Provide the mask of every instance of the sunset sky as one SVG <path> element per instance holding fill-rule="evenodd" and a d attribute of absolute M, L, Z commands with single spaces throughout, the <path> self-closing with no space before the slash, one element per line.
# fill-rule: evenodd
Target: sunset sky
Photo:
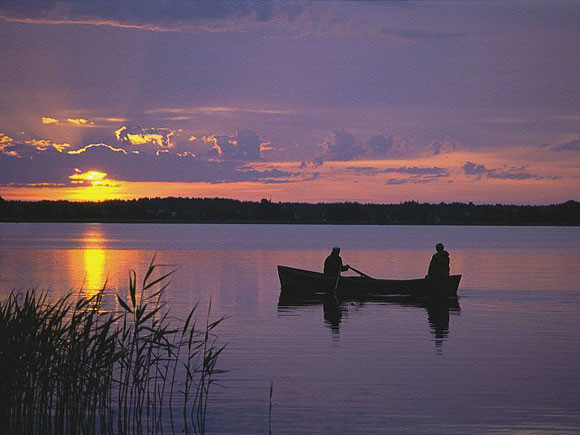
<path fill-rule="evenodd" d="M 404 201 L 546 204 L 580 198 L 580 1 L 411 2 L 251 1 L 67 1 L 0 2 L 0 196 L 6 199 L 53 199 L 94 200 L 159 196 L 220 197 L 254 200 L 270 198 L 274 201 L 351 201 L 392 203 Z"/>

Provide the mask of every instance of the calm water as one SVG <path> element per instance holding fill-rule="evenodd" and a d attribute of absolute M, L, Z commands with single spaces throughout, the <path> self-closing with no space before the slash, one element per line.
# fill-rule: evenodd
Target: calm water
<path fill-rule="evenodd" d="M 220 365 L 229 372 L 221 377 L 224 388 L 214 389 L 209 414 L 209 430 L 213 433 L 268 433 L 269 382 L 273 382 L 272 433 L 513 433 L 580 433 L 580 228 L 552 228 L 369 226 L 178 225 L 72 224 L 0 224 L 0 297 L 5 297 L 12 289 L 47 288 L 56 296 L 78 288 L 88 295 L 108 280 L 107 293 L 126 292 L 129 268 L 142 272 L 156 253 L 158 263 L 178 267 L 168 295 L 174 314 L 183 315 L 195 301 L 212 302 L 215 316 L 230 315 L 221 328 L 221 339 L 229 344 Z M 452 272 L 463 274 L 458 308 L 434 312 L 425 307 L 392 303 L 344 303 L 340 319 L 325 314 L 323 306 L 278 307 L 279 286 L 275 265 L 280 264 L 319 270 L 331 246 L 341 245 L 343 260 L 374 277 L 409 278 L 424 276 L 435 242 L 443 241 L 451 254 Z"/>

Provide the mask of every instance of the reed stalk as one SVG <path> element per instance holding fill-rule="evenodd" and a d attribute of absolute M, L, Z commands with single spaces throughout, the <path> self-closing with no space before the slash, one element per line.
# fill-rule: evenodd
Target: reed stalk
<path fill-rule="evenodd" d="M 46 291 L 30 290 L 22 294 L 12 292 L 0 305 L 0 427 L 5 434 L 52 434 L 73 433 L 86 434 L 135 433 L 205 433 L 209 389 L 220 372 L 216 363 L 225 346 L 219 344 L 214 330 L 225 318 L 210 321 L 211 302 L 203 328 L 198 327 L 196 304 L 183 322 L 172 318 L 164 297 L 174 271 L 158 275 L 158 268 L 153 259 L 139 285 L 135 271 L 130 272 L 127 301 L 118 293 L 117 300 L 121 308 L 120 312 L 106 311 L 104 301 L 104 288 L 91 298 L 69 294 L 53 302 Z M 175 413 L 175 403 L 180 396 L 181 413 Z M 168 407 L 169 415 L 163 414 Z"/>

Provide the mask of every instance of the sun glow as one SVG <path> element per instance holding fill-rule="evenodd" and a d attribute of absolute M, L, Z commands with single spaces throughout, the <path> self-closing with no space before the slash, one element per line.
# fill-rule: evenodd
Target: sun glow
<path fill-rule="evenodd" d="M 103 180 L 107 177 L 107 173 L 92 170 L 83 173 L 79 169 L 75 169 L 75 173 L 68 178 L 72 180 L 72 183 L 89 183 L 93 186 L 101 186 L 106 185 L 109 183 Z"/>

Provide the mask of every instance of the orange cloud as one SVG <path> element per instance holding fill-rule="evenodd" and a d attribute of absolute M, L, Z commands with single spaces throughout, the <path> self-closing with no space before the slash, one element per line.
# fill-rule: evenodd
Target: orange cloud
<path fill-rule="evenodd" d="M 75 126 L 86 127 L 93 126 L 95 122 L 82 118 L 74 118 L 58 119 L 50 117 L 41 117 L 42 123 L 46 125 L 71 125 Z"/>
<path fill-rule="evenodd" d="M 13 139 L 5 134 L 1 132 L 0 133 L 0 144 L 5 143 L 9 143 L 13 141 Z"/>
<path fill-rule="evenodd" d="M 49 140 L 43 139 L 34 139 L 25 141 L 26 144 L 33 146 L 40 151 L 45 151 L 50 148 L 54 148 L 59 152 L 63 152 L 67 148 L 71 146 L 70 144 L 66 143 L 61 143 L 61 144 L 53 142 Z"/>
<path fill-rule="evenodd" d="M 20 158 L 21 157 L 16 151 L 12 149 L 8 149 L 9 146 L 10 148 L 13 144 L 13 139 L 5 134 L 0 132 L 0 153 L 7 156 Z"/>
<path fill-rule="evenodd" d="M 117 140 L 135 145 L 142 145 L 151 144 L 156 146 L 159 148 L 173 148 L 173 141 L 174 133 L 172 130 L 165 128 L 142 128 L 131 129 L 125 125 L 116 130 L 115 133 Z"/>
<path fill-rule="evenodd" d="M 218 139 L 214 136 L 203 136 L 202 138 L 202 142 L 207 143 L 212 145 L 212 150 L 214 150 L 217 155 L 220 156 L 223 154 L 222 148 L 218 145 Z"/>
<path fill-rule="evenodd" d="M 67 118 L 67 122 L 74 125 L 83 126 L 88 125 L 93 123 L 83 118 Z"/>
<path fill-rule="evenodd" d="M 42 117 L 41 119 L 43 124 L 58 124 L 59 122 L 59 120 L 54 118 L 48 117 Z"/>

